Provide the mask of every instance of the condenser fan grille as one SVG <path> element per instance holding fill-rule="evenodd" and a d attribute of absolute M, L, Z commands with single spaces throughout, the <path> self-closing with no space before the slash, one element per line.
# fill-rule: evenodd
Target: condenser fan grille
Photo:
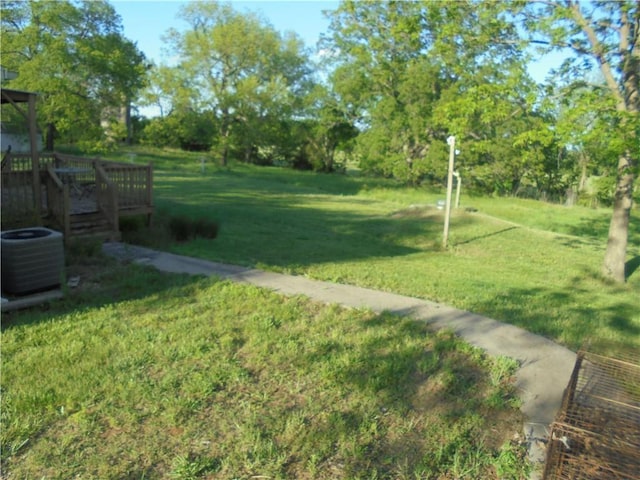
<path fill-rule="evenodd" d="M 62 280 L 64 261 L 63 235 L 59 232 L 41 227 L 5 231 L 0 234 L 1 242 L 1 249 L 2 291 L 9 293 L 19 295 L 45 290 L 59 286 Z"/>

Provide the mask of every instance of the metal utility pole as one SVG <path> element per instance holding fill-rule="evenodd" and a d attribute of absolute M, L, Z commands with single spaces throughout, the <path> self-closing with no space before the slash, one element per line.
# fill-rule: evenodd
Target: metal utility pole
<path fill-rule="evenodd" d="M 453 175 L 455 152 L 455 136 L 449 136 L 447 139 L 447 143 L 450 147 L 449 161 L 447 183 L 447 189 L 445 211 L 445 218 L 443 240 L 443 247 L 446 248 L 448 244 L 449 225 L 450 221 Z"/>

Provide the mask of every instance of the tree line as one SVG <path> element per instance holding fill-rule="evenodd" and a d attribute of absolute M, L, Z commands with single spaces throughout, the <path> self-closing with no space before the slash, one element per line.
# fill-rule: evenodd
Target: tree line
<path fill-rule="evenodd" d="M 442 181 L 446 173 L 447 137 L 455 134 L 460 151 L 456 164 L 467 186 L 478 192 L 609 203 L 614 205 L 605 272 L 623 280 L 627 232 L 638 162 L 640 50 L 638 46 L 639 8 L 634 0 L 580 2 L 576 0 L 485 2 L 386 1 L 376 2 L 344 1 L 328 15 L 331 23 L 314 53 L 294 32 L 279 32 L 258 14 L 237 12 L 231 5 L 217 2 L 186 3 L 179 12 L 187 27 L 166 32 L 162 40 L 178 61 L 173 65 L 153 65 L 122 32 L 121 20 L 107 1 L 25 1 L 2 1 L 2 66 L 20 74 L 10 86 L 40 92 L 39 117 L 45 129 L 61 141 L 103 149 L 116 139 L 209 152 L 224 165 L 231 160 L 331 172 L 343 169 L 346 161 L 356 162 L 365 173 L 386 176 L 411 185 Z M 538 57 L 554 50 L 565 52 L 567 60 L 540 85 L 532 79 L 527 66 Z M 129 106 L 156 107 L 160 115 L 150 119 L 127 115 Z"/>

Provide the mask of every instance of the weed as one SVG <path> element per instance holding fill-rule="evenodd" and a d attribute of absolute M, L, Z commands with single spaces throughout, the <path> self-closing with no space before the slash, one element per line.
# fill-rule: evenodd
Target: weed
<path fill-rule="evenodd" d="M 146 220 L 145 216 L 126 216 L 119 218 L 119 229 L 121 233 L 125 234 L 138 232 L 143 229 L 146 225 Z"/>
<path fill-rule="evenodd" d="M 169 477 L 176 480 L 195 480 L 208 473 L 215 473 L 220 467 L 220 461 L 217 459 L 212 459 L 199 457 L 195 457 L 192 455 L 181 455 L 176 457 L 172 463 L 172 469 Z"/>
<path fill-rule="evenodd" d="M 511 358 L 504 356 L 497 356 L 489 359 L 485 365 L 489 371 L 489 376 L 490 388 L 484 404 L 492 408 L 504 408 L 509 405 L 516 408 L 520 406 L 520 399 L 516 396 L 515 381 L 515 375 L 519 366 L 518 362 Z"/>
<path fill-rule="evenodd" d="M 494 464 L 498 478 L 505 480 L 518 480 L 524 478 L 528 478 L 531 470 L 531 464 L 525 460 L 527 453 L 526 445 L 515 442 L 511 440 L 502 445 Z"/>
<path fill-rule="evenodd" d="M 68 264 L 76 264 L 83 261 L 92 261 L 92 259 L 102 256 L 102 241 L 98 239 L 84 238 L 76 238 L 67 243 L 66 252 L 65 252 Z"/>

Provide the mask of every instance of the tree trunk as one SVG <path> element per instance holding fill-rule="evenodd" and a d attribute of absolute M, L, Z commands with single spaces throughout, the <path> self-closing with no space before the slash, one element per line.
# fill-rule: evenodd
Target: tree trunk
<path fill-rule="evenodd" d="M 608 239 L 603 268 L 603 273 L 607 276 L 619 282 L 626 281 L 625 272 L 626 253 L 628 240 L 628 232 L 630 213 L 632 205 L 633 183 L 632 162 L 630 154 L 628 153 L 620 157 L 618 167 L 618 174 L 614 199 L 613 213 L 610 224 Z"/>
<path fill-rule="evenodd" d="M 229 146 L 229 142 L 231 131 L 231 121 L 230 113 L 228 108 L 224 108 L 222 111 L 222 118 L 220 130 L 220 136 L 222 144 L 222 154 L 221 163 L 225 168 L 228 164 Z"/>
<path fill-rule="evenodd" d="M 328 173 L 332 173 L 334 168 L 333 164 L 335 151 L 335 144 L 329 140 L 325 138 L 325 141 L 323 146 L 322 151 L 324 158 L 324 170 Z"/>
<path fill-rule="evenodd" d="M 586 188 L 587 178 L 587 172 L 588 160 L 587 156 L 583 150 L 580 150 L 580 161 L 581 173 L 578 187 L 578 191 L 580 194 L 584 192 Z"/>
<path fill-rule="evenodd" d="M 226 167 L 228 164 L 228 148 L 225 143 L 225 145 L 223 147 L 221 162 L 222 166 Z"/>
<path fill-rule="evenodd" d="M 48 123 L 47 125 L 46 144 L 46 148 L 45 146 L 46 151 L 54 152 L 54 143 L 55 127 L 53 123 Z"/>
<path fill-rule="evenodd" d="M 131 113 L 131 102 L 127 100 L 124 113 L 124 118 L 126 130 L 126 137 L 125 142 L 128 146 L 132 145 L 133 141 L 133 127 Z"/>

